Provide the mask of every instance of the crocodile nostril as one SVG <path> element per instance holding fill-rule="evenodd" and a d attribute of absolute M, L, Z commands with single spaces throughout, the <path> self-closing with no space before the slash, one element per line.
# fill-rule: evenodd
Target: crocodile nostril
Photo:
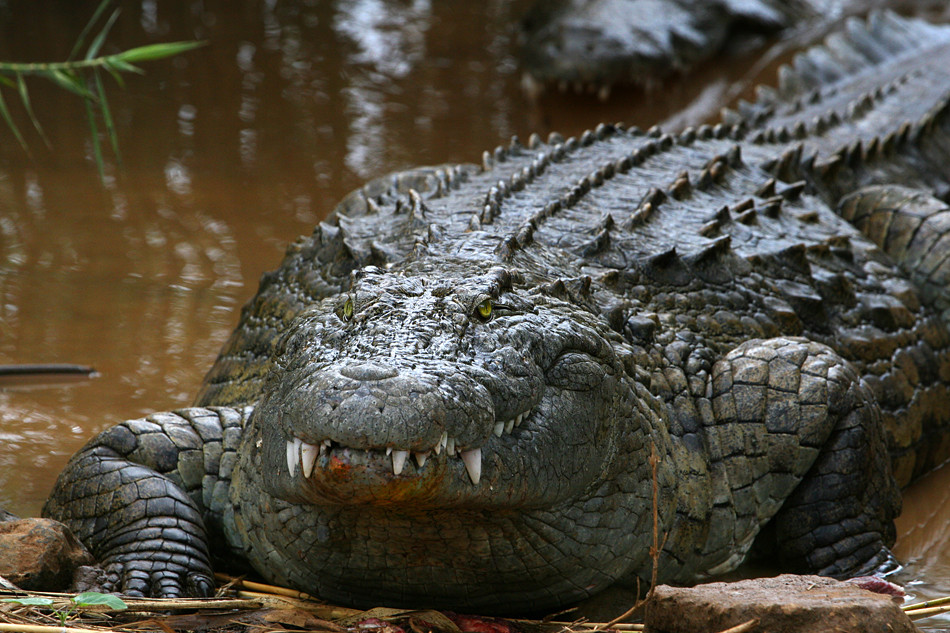
<path fill-rule="evenodd" d="M 398 371 L 389 366 L 373 363 L 361 363 L 343 367 L 339 369 L 340 374 L 352 379 L 362 381 L 381 380 L 394 377 L 398 375 Z"/>

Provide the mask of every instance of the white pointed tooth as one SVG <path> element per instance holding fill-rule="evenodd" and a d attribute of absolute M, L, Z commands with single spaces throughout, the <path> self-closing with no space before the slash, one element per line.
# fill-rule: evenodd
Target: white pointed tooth
<path fill-rule="evenodd" d="M 509 419 L 505 424 L 505 432 L 507 433 L 511 433 L 513 429 L 515 424 L 515 420 L 513 419 Z"/>
<path fill-rule="evenodd" d="M 460 456 L 464 464 L 470 478 L 473 484 L 478 484 L 481 476 L 481 449 L 479 448 L 461 452 Z"/>
<path fill-rule="evenodd" d="M 505 429 L 505 423 L 501 421 L 495 423 L 493 430 L 494 435 L 501 437 Z"/>
<path fill-rule="evenodd" d="M 320 453 L 322 454 L 328 452 L 331 446 L 331 440 L 327 439 L 326 439 L 321 443 L 320 448 Z"/>
<path fill-rule="evenodd" d="M 436 444 L 434 448 L 435 455 L 440 455 L 442 449 L 445 448 L 447 441 L 447 433 L 444 431 L 440 439 Z"/>
<path fill-rule="evenodd" d="M 392 457 L 393 475 L 399 475 L 402 471 L 409 453 L 407 450 L 391 450 Z"/>
<path fill-rule="evenodd" d="M 292 441 L 287 441 L 286 446 L 286 456 L 289 473 L 291 477 L 295 476 L 298 459 L 297 441 L 296 438 Z"/>
<path fill-rule="evenodd" d="M 424 466 L 430 454 L 429 450 L 424 452 L 413 452 L 412 454 L 418 465 L 420 469 Z"/>
<path fill-rule="evenodd" d="M 319 451 L 319 446 L 307 443 L 301 443 L 300 456 L 301 454 L 301 464 L 304 476 L 308 478 L 312 473 L 315 461 Z"/>
<path fill-rule="evenodd" d="M 392 447 L 387 447 L 385 452 L 386 456 L 387 456 L 391 455 L 393 451 Z"/>
<path fill-rule="evenodd" d="M 519 426 L 523 420 L 525 413 L 522 413 L 515 417 L 515 423 L 514 421 L 515 426 Z"/>
<path fill-rule="evenodd" d="M 447 439 L 445 446 L 447 454 L 454 457 L 456 451 L 455 446 L 456 443 L 455 438 L 450 438 Z"/>

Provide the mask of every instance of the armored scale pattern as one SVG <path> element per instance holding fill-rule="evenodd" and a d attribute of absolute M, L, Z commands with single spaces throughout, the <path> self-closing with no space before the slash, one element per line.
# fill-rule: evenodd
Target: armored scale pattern
<path fill-rule="evenodd" d="M 845 576 L 888 567 L 901 486 L 950 455 L 950 335 L 947 328 L 948 210 L 936 195 L 948 191 L 947 99 L 950 95 L 950 29 L 880 13 L 804 55 L 781 73 L 779 88 L 724 116 L 725 122 L 672 135 L 606 124 L 575 139 L 533 137 L 484 154 L 482 164 L 419 168 L 381 178 L 350 194 L 312 235 L 292 245 L 279 269 L 266 275 L 198 395 L 198 408 L 127 422 L 104 432 L 75 457 L 61 477 L 44 512 L 69 524 L 103 561 L 117 589 L 161 595 L 202 592 L 211 588 L 206 529 L 272 581 L 354 605 L 401 604 L 499 612 L 553 608 L 595 593 L 612 583 L 650 575 L 655 483 L 662 548 L 658 580 L 686 584 L 733 569 L 755 551 L 786 569 Z"/>
<path fill-rule="evenodd" d="M 529 9 L 520 24 L 520 52 L 525 86 L 535 90 L 553 83 L 562 91 L 595 92 L 605 99 L 613 86 L 627 84 L 652 85 L 677 72 L 684 72 L 725 49 L 747 49 L 767 36 L 782 30 L 816 26 L 847 10 L 851 2 L 837 0 L 833 9 L 828 3 L 809 0 L 709 0 L 702 2 L 687 0 L 540 0 Z"/>

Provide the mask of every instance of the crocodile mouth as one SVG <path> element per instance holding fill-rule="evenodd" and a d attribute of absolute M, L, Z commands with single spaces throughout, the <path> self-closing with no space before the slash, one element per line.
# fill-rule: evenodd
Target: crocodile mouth
<path fill-rule="evenodd" d="M 350 461 L 366 463 L 377 460 L 382 455 L 391 459 L 392 476 L 402 476 L 410 456 L 416 465 L 416 474 L 420 475 L 431 455 L 439 456 L 444 452 L 447 459 L 456 459 L 460 460 L 472 484 L 477 485 L 481 479 L 482 467 L 482 447 L 464 449 L 458 446 L 457 439 L 443 432 L 439 440 L 428 450 L 422 451 L 405 448 L 390 447 L 375 449 L 361 449 L 343 445 L 329 438 L 313 443 L 305 441 L 296 436 L 286 442 L 286 457 L 289 474 L 293 478 L 299 468 L 304 478 L 309 479 L 321 465 L 327 466 L 334 455 L 346 454 Z M 508 420 L 495 422 L 492 433 L 497 438 L 509 437 L 530 415 L 532 410 L 527 410 Z"/>

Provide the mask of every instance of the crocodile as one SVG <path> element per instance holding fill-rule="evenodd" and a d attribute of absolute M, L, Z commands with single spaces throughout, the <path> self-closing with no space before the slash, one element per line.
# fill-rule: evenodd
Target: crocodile
<path fill-rule="evenodd" d="M 678 133 L 604 124 L 575 138 L 533 136 L 484 153 L 480 163 L 419 167 L 375 179 L 345 197 L 312 234 L 292 243 L 278 269 L 265 274 L 190 409 L 154 414 L 107 428 L 72 458 L 55 485 L 43 513 L 66 523 L 100 560 L 112 590 L 162 596 L 210 593 L 212 556 L 230 566 L 244 560 L 267 580 L 344 604 L 444 607 L 475 612 L 528 612 L 560 607 L 637 577 L 684 585 L 728 572 L 752 557 L 784 569 L 842 577 L 890 569 L 901 487 L 950 454 L 949 207 L 940 199 L 950 191 L 950 28 L 881 13 L 802 53 L 757 100 L 727 114 L 724 121 Z"/>
<path fill-rule="evenodd" d="M 536 94 L 549 85 L 556 85 L 562 92 L 570 88 L 578 92 L 592 92 L 606 100 L 614 86 L 634 85 L 650 87 L 672 75 L 686 73 L 702 62 L 727 51 L 744 53 L 780 36 L 784 41 L 776 45 L 775 53 L 792 50 L 818 38 L 849 15 L 867 11 L 871 6 L 893 4 L 871 0 L 541 0 L 527 10 L 519 26 L 519 56 L 524 73 L 522 83 L 530 94 Z M 943 4 L 927 0 L 908 2 L 914 10 L 939 9 Z"/>

